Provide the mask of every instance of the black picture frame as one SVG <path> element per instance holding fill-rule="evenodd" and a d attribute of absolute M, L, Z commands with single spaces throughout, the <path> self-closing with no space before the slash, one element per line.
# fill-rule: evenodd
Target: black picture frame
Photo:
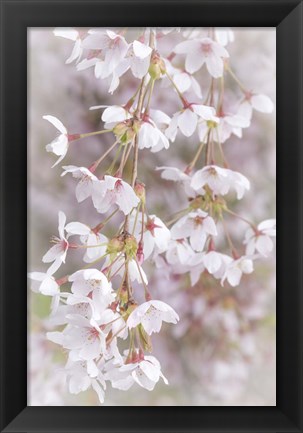
<path fill-rule="evenodd" d="M 1 0 L 1 157 L 1 288 L 0 292 L 1 348 L 1 432 L 226 432 L 302 432 L 302 242 L 302 54 L 303 4 L 298 0 L 190 0 L 186 1 L 164 0 L 141 1 L 129 0 L 62 0 Z M 27 27 L 81 26 L 85 27 L 118 26 L 203 26 L 277 27 L 277 206 L 278 232 L 277 251 L 277 407 L 177 407 L 116 407 L 27 407 L 27 298 L 26 283 L 27 163 Z"/>

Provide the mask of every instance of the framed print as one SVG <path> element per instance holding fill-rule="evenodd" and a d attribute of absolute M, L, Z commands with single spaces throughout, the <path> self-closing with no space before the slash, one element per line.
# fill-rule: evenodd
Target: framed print
<path fill-rule="evenodd" d="M 1 346 L 1 432 L 34 431 L 215 431 L 257 431 L 302 432 L 302 341 L 301 251 L 302 127 L 302 1 L 162 1 L 22 1 L 1 0 Z M 276 212 L 279 226 L 276 249 Z"/>

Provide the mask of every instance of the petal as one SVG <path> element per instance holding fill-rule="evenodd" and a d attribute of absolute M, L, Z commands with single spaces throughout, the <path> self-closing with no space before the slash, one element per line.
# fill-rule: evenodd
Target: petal
<path fill-rule="evenodd" d="M 206 120 L 218 121 L 217 117 L 215 117 L 215 115 L 216 113 L 214 108 L 209 106 L 196 104 L 193 104 L 192 107 L 193 111 L 199 116 L 203 119 Z"/>
<path fill-rule="evenodd" d="M 67 152 L 68 148 L 68 138 L 66 134 L 62 134 L 57 137 L 50 143 L 46 146 L 46 150 L 47 152 L 51 152 L 58 156 L 65 156 Z"/>
<path fill-rule="evenodd" d="M 190 40 L 188 41 L 184 41 L 180 43 L 175 47 L 173 51 L 178 54 L 186 54 L 190 52 L 195 50 L 196 51 L 199 49 L 200 45 L 200 44 L 198 41 L 194 40 Z"/>
<path fill-rule="evenodd" d="M 209 73 L 215 78 L 221 77 L 222 76 L 224 71 L 223 62 L 221 58 L 215 55 L 210 55 L 212 56 L 207 57 L 206 61 L 206 65 Z"/>
<path fill-rule="evenodd" d="M 46 335 L 48 340 L 49 340 L 57 344 L 63 345 L 63 336 L 62 332 L 47 332 Z"/>
<path fill-rule="evenodd" d="M 104 391 L 102 387 L 101 387 L 97 381 L 98 380 L 92 380 L 92 382 L 91 384 L 93 389 L 94 389 L 98 396 L 99 400 L 101 404 L 104 403 Z"/>
<path fill-rule="evenodd" d="M 160 369 L 154 366 L 151 362 L 147 361 L 141 361 L 139 365 L 140 368 L 147 377 L 154 382 L 156 382 L 160 379 L 159 378 Z"/>
<path fill-rule="evenodd" d="M 276 219 L 269 219 L 261 222 L 258 226 L 258 228 L 260 231 L 272 229 L 272 230 L 276 230 Z"/>
<path fill-rule="evenodd" d="M 141 370 L 142 369 L 138 368 L 132 372 L 132 376 L 135 381 L 142 387 L 150 391 L 152 391 L 153 390 L 155 386 L 155 382 L 151 381 Z"/>
<path fill-rule="evenodd" d="M 238 285 L 240 281 L 242 274 L 241 270 L 240 269 L 236 267 L 231 267 L 233 268 L 228 269 L 226 273 L 226 276 L 229 283 L 232 287 L 234 287 Z"/>
<path fill-rule="evenodd" d="M 30 272 L 27 274 L 28 278 L 32 279 L 36 281 L 43 281 L 45 279 L 46 275 L 45 273 L 39 272 Z"/>
<path fill-rule="evenodd" d="M 192 74 L 199 70 L 203 65 L 206 60 L 202 53 L 196 51 L 192 51 L 186 56 L 185 67 L 186 71 Z"/>
<path fill-rule="evenodd" d="M 141 58 L 139 59 L 143 59 L 150 55 L 152 51 L 152 48 L 136 40 L 133 43 L 133 49 L 135 56 Z"/>
<path fill-rule="evenodd" d="M 69 39 L 75 41 L 78 37 L 78 31 L 72 28 L 55 28 L 53 32 L 55 36 L 57 36 Z"/>
<path fill-rule="evenodd" d="M 64 252 L 64 251 L 61 245 L 60 244 L 56 244 L 49 249 L 43 257 L 42 260 L 45 263 L 49 263 L 59 258 L 61 258 Z"/>
<path fill-rule="evenodd" d="M 251 103 L 254 109 L 260 112 L 265 113 L 270 113 L 273 111 L 274 107 L 273 103 L 269 97 L 265 95 L 261 94 L 257 95 L 253 95 L 251 98 Z"/>
<path fill-rule="evenodd" d="M 67 134 L 67 130 L 60 120 L 55 117 L 51 115 L 46 115 L 42 118 L 48 121 L 54 125 L 62 134 Z"/>
<path fill-rule="evenodd" d="M 39 290 L 42 294 L 52 296 L 57 294 L 58 292 L 59 294 L 59 287 L 55 280 L 51 277 L 49 276 L 44 279 L 41 284 Z"/>
<path fill-rule="evenodd" d="M 148 71 L 150 63 L 150 61 L 149 57 L 142 59 L 134 57 L 132 60 L 131 65 L 131 70 L 134 76 L 139 79 L 142 79 L 144 75 L 146 75 Z"/>
<path fill-rule="evenodd" d="M 89 235 L 91 231 L 91 229 L 86 225 L 79 222 L 69 222 L 65 227 L 65 229 L 68 233 L 78 235 Z"/>
<path fill-rule="evenodd" d="M 104 122 L 108 123 L 115 122 L 121 122 L 129 118 L 130 118 L 130 114 L 123 108 L 120 106 L 109 106 L 104 110 L 101 118 Z"/>
<path fill-rule="evenodd" d="M 94 180 L 93 180 L 87 176 L 83 176 L 78 183 L 76 187 L 76 197 L 78 202 L 80 203 L 85 200 L 92 195 L 93 185 Z"/>
<path fill-rule="evenodd" d="M 202 227 L 201 227 L 199 231 L 197 229 L 190 237 L 190 243 L 192 247 L 195 251 L 202 251 L 204 248 L 207 237 Z"/>
<path fill-rule="evenodd" d="M 59 221 L 58 224 L 58 229 L 59 235 L 61 239 L 64 239 L 64 229 L 66 221 L 66 216 L 63 211 L 59 211 L 58 216 Z"/>
<path fill-rule="evenodd" d="M 208 233 L 215 236 L 217 235 L 217 232 L 216 225 L 212 217 L 206 217 L 203 222 L 203 229 Z"/>
<path fill-rule="evenodd" d="M 67 152 L 68 148 L 67 146 L 66 149 L 65 153 L 61 156 L 60 157 L 52 166 L 52 168 L 59 164 L 64 158 Z"/>
<path fill-rule="evenodd" d="M 186 137 L 190 137 L 194 132 L 197 126 L 198 118 L 197 120 L 197 115 L 189 109 L 185 109 L 178 117 L 178 125 L 181 131 Z"/>
<path fill-rule="evenodd" d="M 79 353 L 80 357 L 86 360 L 91 360 L 96 358 L 100 355 L 101 351 L 101 344 L 99 338 L 94 338 L 91 340 L 87 340 L 85 344 L 86 345 L 83 345 Z"/>
<path fill-rule="evenodd" d="M 269 236 L 265 235 L 260 235 L 257 239 L 256 244 L 256 248 L 262 255 L 267 256 L 269 252 L 271 252 L 273 248 L 273 242 Z"/>
<path fill-rule="evenodd" d="M 176 85 L 180 91 L 182 93 L 189 89 L 191 85 L 191 80 L 188 74 L 186 73 L 179 73 L 174 75 L 173 80 Z"/>
<path fill-rule="evenodd" d="M 130 185 L 125 182 L 122 181 L 122 185 L 120 190 L 116 194 L 116 202 L 119 207 L 125 215 L 129 214 L 133 208 L 137 206 L 138 205 L 140 201 L 133 189 Z"/>
<path fill-rule="evenodd" d="M 77 39 L 75 43 L 71 54 L 68 59 L 67 59 L 65 63 L 67 64 L 71 63 L 75 60 L 79 60 L 82 53 L 82 43 L 80 39 Z"/>

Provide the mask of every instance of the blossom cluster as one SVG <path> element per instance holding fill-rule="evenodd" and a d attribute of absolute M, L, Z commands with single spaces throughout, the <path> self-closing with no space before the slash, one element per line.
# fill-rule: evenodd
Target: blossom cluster
<path fill-rule="evenodd" d="M 75 63 L 77 71 L 93 67 L 95 79 L 108 82 L 108 91 L 111 95 L 122 83 L 124 75 L 130 73 L 139 84 L 132 97 L 118 105 L 91 106 L 90 110 L 102 110 L 103 130 L 86 133 L 72 133 L 54 114 L 42 116 L 58 130 L 56 138 L 46 146 L 46 150 L 59 157 L 52 167 L 58 165 L 71 154 L 75 142 L 91 136 L 112 135 L 112 143 L 105 152 L 88 166 L 63 165 L 61 176 L 71 175 L 76 180 L 75 193 L 78 204 L 90 199 L 96 214 L 105 215 L 96 226 L 92 227 L 85 222 L 67 220 L 64 212 L 58 211 L 58 235 L 52 238 L 53 244 L 41 260 L 50 267 L 44 272 L 31 272 L 32 289 L 52 298 L 51 315 L 53 322 L 62 330 L 47 332 L 47 339 L 61 346 L 68 355 L 65 370 L 69 392 L 75 394 L 92 387 L 103 404 L 107 382 L 114 388 L 126 391 L 135 384 L 152 391 L 160 378 L 168 385 L 158 360 L 152 354 L 151 334 L 160 332 L 163 322 L 175 324 L 179 321 L 179 315 L 172 306 L 160 299 L 153 299 L 153 288 L 149 288 L 147 275 L 144 268 L 147 261 L 170 276 L 189 274 L 192 288 L 205 276 L 219 281 L 221 286 L 237 287 L 243 276 L 253 272 L 255 261 L 270 254 L 274 246 L 272 239 L 276 233 L 275 219 L 268 219 L 257 224 L 232 211 L 232 204 L 250 191 L 250 182 L 245 175 L 232 169 L 226 159 L 222 145 L 234 135 L 241 138 L 244 129 L 250 126 L 254 110 L 264 113 L 271 113 L 274 105 L 267 96 L 245 88 L 231 68 L 227 45 L 233 41 L 233 32 L 229 29 L 169 29 L 147 28 L 139 31 L 136 39 L 129 41 L 127 29 L 100 29 L 80 30 L 59 28 L 54 30 L 55 35 L 73 41 L 72 53 L 65 63 Z M 174 182 L 186 199 L 187 207 L 177 212 L 170 221 L 164 222 L 155 213 L 149 214 L 148 189 L 140 179 L 140 150 L 147 149 L 153 153 L 168 150 L 179 135 L 187 139 L 198 136 L 198 144 L 192 159 L 186 167 L 162 166 L 155 168 L 155 174 L 160 173 L 163 179 Z M 168 85 L 171 89 L 171 97 L 180 103 L 177 112 L 168 114 L 159 109 L 150 109 L 153 95 Z M 225 108 L 225 78 L 228 73 L 242 91 L 242 98 L 232 106 Z M 71 274 L 54 277 L 61 269 L 73 250 L 83 250 L 83 264 Z M 235 245 L 226 222 L 230 218 L 247 223 L 242 246 Z M 202 68 L 206 68 L 208 91 L 205 98 L 202 93 L 203 87 L 194 76 Z M 160 40 L 172 37 L 171 53 L 161 53 Z M 114 236 L 106 231 L 107 227 L 119 215 Z M 113 151 L 115 155 L 108 169 L 99 170 Z M 131 160 L 131 176 L 125 169 Z"/>

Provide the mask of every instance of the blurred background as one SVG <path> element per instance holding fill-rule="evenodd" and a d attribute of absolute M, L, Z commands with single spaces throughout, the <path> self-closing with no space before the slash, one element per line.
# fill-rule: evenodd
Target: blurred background
<path fill-rule="evenodd" d="M 219 281 L 203 277 L 194 287 L 190 287 L 188 275 L 175 275 L 168 277 L 167 273 L 148 264 L 144 266 L 153 298 L 167 301 L 180 315 L 180 323 L 164 326 L 161 333 L 153 336 L 154 355 L 158 358 L 170 385 L 166 386 L 159 381 L 152 393 L 136 386 L 126 392 L 112 389 L 109 384 L 106 392 L 105 405 L 154 405 L 269 406 L 276 405 L 275 340 L 275 258 L 274 253 L 269 258 L 257 261 L 254 273 L 242 279 L 241 285 L 234 289 L 222 288 Z M 58 117 L 71 133 L 83 133 L 102 129 L 101 110 L 89 111 L 89 106 L 125 104 L 137 87 L 139 82 L 128 73 L 122 77 L 120 86 L 112 96 L 107 92 L 108 84 L 96 79 L 92 69 L 78 72 L 74 64 L 64 64 L 72 51 L 73 42 L 54 36 L 52 28 L 28 29 L 28 270 L 45 272 L 47 268 L 40 259 L 48 249 L 50 236 L 57 233 L 58 210 L 65 211 L 68 221 L 86 222 L 92 227 L 100 222 L 100 217 L 88 200 L 78 205 L 75 196 L 75 180 L 70 176 L 60 177 L 62 165 L 90 165 L 112 141 L 112 137 L 105 136 L 93 137 L 75 142 L 62 163 L 52 169 L 56 156 L 46 152 L 45 147 L 56 135 L 56 130 L 41 117 L 48 114 Z M 275 216 L 275 110 L 271 115 L 254 112 L 250 129 L 243 129 L 243 139 L 232 136 L 223 146 L 232 169 L 240 171 L 251 181 L 251 189 L 241 201 L 233 204 L 233 209 L 256 223 Z M 65 386 L 63 368 L 67 358 L 62 348 L 46 340 L 45 333 L 54 328 L 49 315 L 50 298 L 28 290 L 28 405 L 98 405 L 97 398 L 92 390 L 75 396 L 68 393 Z M 226 47 L 230 55 L 230 65 L 247 88 L 267 95 L 275 102 L 276 77 L 275 72 L 276 36 L 274 28 L 234 28 L 235 40 Z M 153 168 L 165 165 L 183 168 L 192 160 L 198 140 L 197 134 L 188 140 L 180 134 L 168 150 L 153 154 L 147 149 L 140 151 L 139 177 L 147 186 L 148 211 L 166 221 L 176 211 L 184 208 L 186 198 L 181 188 L 172 182 L 164 181 Z M 170 116 L 180 108 L 178 98 L 170 88 L 157 82 L 150 107 L 160 109 Z M 158 46 L 160 53 L 168 54 L 177 41 L 184 39 L 177 33 L 161 38 Z M 231 220 L 229 228 L 236 243 L 241 245 L 247 226 L 238 220 Z M 226 108 L 242 96 L 234 81 L 227 77 Z M 62 272 L 70 273 L 79 268 L 82 255 L 72 251 Z M 207 93 L 209 79 L 203 67 L 195 76 L 201 84 L 203 95 Z M 140 33 L 135 29 L 125 35 L 129 42 Z M 112 161 L 109 156 L 105 169 Z M 112 225 L 120 223 L 118 219 Z"/>

